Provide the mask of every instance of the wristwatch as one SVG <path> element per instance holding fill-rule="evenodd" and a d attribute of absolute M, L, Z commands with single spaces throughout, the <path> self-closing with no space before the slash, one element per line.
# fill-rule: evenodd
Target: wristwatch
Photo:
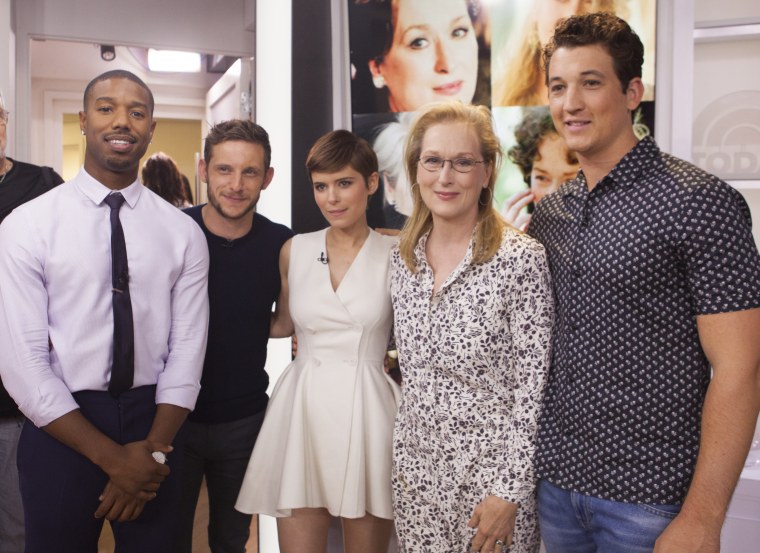
<path fill-rule="evenodd" d="M 167 459 L 166 455 L 162 452 L 158 451 L 156 451 L 152 453 L 152 457 L 153 457 L 155 461 L 161 464 L 166 464 Z"/>

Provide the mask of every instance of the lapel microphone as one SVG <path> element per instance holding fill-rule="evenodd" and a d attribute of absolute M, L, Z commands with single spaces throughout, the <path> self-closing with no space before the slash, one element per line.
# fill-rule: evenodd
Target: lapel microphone
<path fill-rule="evenodd" d="M 326 256 L 324 252 L 321 252 L 320 256 L 317 259 L 317 261 L 321 262 L 323 264 L 328 264 L 329 260 L 327 256 Z"/>

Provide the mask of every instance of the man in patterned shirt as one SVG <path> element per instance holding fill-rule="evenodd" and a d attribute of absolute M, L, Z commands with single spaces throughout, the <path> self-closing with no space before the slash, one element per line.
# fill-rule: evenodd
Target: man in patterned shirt
<path fill-rule="evenodd" d="M 546 246 L 554 282 L 557 310 L 552 365 L 540 430 L 537 458 L 540 527 L 548 552 L 718 552 L 720 532 L 728 505 L 748 451 L 760 403 L 760 258 L 752 237 L 749 210 L 740 194 L 714 176 L 660 151 L 651 137 L 638 141 L 632 131 L 631 115 L 642 99 L 643 45 L 625 22 L 610 14 L 592 14 L 563 19 L 544 53 L 553 122 L 581 163 L 578 176 L 538 204 L 529 232 Z"/>

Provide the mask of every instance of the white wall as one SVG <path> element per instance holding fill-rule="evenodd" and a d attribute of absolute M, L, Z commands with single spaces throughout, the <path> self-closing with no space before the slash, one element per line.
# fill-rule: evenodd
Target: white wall
<path fill-rule="evenodd" d="M 13 141 L 17 157 L 35 162 L 43 162 L 32 154 L 32 143 L 40 137 L 32 135 L 32 121 L 30 62 L 31 55 L 30 40 L 35 37 L 86 42 L 155 47 L 242 56 L 252 56 L 255 46 L 253 29 L 252 8 L 254 0 L 226 0 L 218 2 L 203 0 L 132 0 L 128 2 L 112 0 L 82 0 L 75 2 L 63 2 L 59 0 L 0 0 L 0 18 L 5 4 L 12 4 L 15 11 L 13 25 L 15 32 L 15 102 L 13 106 L 15 126 Z M 0 60 L 3 53 L 0 46 Z"/>
<path fill-rule="evenodd" d="M 292 147 L 291 88 L 291 66 L 292 0 L 256 1 L 256 21 L 267 23 L 258 25 L 256 36 L 256 62 L 255 120 L 268 131 L 272 148 L 272 166 L 275 171 L 273 182 L 262 194 L 258 210 L 271 219 L 287 225 L 291 225 L 291 151 Z M 270 390 L 290 360 L 290 339 L 270 340 L 266 369 L 270 376 Z M 271 517 L 259 516 L 260 553 L 279 553 L 275 521 Z"/>
<path fill-rule="evenodd" d="M 56 0 L 15 0 L 17 31 L 28 35 L 67 40 L 80 40 L 99 43 L 129 45 L 139 45 L 147 43 L 163 48 L 222 53 L 237 56 L 253 54 L 253 31 L 244 26 L 253 22 L 246 16 L 247 0 L 225 0 L 213 2 L 206 0 L 131 0 L 127 2 L 114 0 L 80 0 L 75 2 Z"/>
<path fill-rule="evenodd" d="M 717 2 L 713 0 L 694 0 L 695 8 L 695 19 L 698 23 L 708 21 L 720 21 L 724 22 L 729 21 L 737 21 L 744 20 L 748 17 L 758 18 L 758 4 L 757 0 L 733 0 L 721 2 Z"/>

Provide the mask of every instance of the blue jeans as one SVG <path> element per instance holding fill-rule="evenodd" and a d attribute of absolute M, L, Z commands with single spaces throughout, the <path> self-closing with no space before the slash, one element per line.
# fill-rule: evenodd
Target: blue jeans
<path fill-rule="evenodd" d="M 598 498 L 562 489 L 545 480 L 540 480 L 538 487 L 538 507 L 540 531 L 547 553 L 651 553 L 659 536 L 680 511 L 681 505 L 672 505 L 625 503 Z"/>

